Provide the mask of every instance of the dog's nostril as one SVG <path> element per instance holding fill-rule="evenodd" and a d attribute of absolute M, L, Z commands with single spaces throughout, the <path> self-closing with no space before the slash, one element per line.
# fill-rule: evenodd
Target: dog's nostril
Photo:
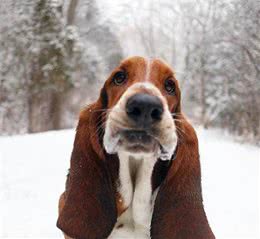
<path fill-rule="evenodd" d="M 152 110 L 151 114 L 151 118 L 155 120 L 160 120 L 162 115 L 162 109 L 160 108 L 156 108 Z"/>

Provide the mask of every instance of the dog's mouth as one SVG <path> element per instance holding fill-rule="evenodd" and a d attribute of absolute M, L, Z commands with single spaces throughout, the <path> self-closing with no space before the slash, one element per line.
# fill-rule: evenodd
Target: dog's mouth
<path fill-rule="evenodd" d="M 170 160 L 176 146 L 177 140 L 174 133 L 170 134 L 163 128 L 158 126 L 145 128 L 129 126 L 114 120 L 110 119 L 108 124 L 106 125 L 105 132 L 103 140 L 104 148 L 108 154 L 113 154 L 121 152 L 126 152 L 135 157 L 136 156 L 140 157 L 143 156 L 154 156 L 163 160 Z"/>
<path fill-rule="evenodd" d="M 151 135 L 146 131 L 142 130 L 123 130 L 119 132 L 120 136 L 121 136 L 119 140 L 119 145 L 123 147 L 126 151 L 134 153 L 138 153 L 143 152 L 147 153 L 150 152 L 154 152 L 158 149 L 159 145 L 158 141 Z"/>

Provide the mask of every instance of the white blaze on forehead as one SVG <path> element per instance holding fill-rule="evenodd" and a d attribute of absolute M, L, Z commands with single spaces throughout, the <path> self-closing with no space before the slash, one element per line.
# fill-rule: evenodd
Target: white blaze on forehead
<path fill-rule="evenodd" d="M 145 60 L 146 64 L 145 77 L 144 81 L 146 82 L 150 80 L 150 74 L 151 70 L 152 60 L 151 58 L 146 58 Z"/>

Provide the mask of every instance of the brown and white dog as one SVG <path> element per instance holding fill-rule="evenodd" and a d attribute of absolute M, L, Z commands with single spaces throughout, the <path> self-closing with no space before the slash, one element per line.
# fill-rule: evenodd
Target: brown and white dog
<path fill-rule="evenodd" d="M 59 203 L 59 215 L 57 226 L 66 234 L 65 238 L 92 239 L 118 238 L 118 230 L 125 227 L 131 227 L 136 238 L 169 239 L 210 239 L 215 238 L 210 228 L 203 208 L 201 188 L 201 177 L 197 137 L 193 128 L 184 117 L 181 111 L 181 93 L 173 72 L 169 66 L 160 60 L 156 59 L 147 59 L 140 57 L 132 57 L 122 62 L 112 73 L 102 88 L 99 99 L 81 112 L 71 158 L 70 172 L 67 179 L 65 192 L 61 195 Z"/>

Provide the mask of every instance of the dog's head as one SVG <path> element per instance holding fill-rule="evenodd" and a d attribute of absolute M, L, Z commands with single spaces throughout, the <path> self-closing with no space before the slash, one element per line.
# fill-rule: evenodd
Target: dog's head
<path fill-rule="evenodd" d="M 64 232 L 72 238 L 107 238 L 115 225 L 117 218 L 116 189 L 119 165 L 118 157 L 113 153 L 127 152 L 131 155 L 153 155 L 164 160 L 171 159 L 174 151 L 175 158 L 174 163 L 167 163 L 167 170 L 157 167 L 157 173 L 160 178 L 160 187 L 155 202 L 151 224 L 151 238 L 190 238 L 190 234 L 195 239 L 205 238 L 210 239 L 214 238 L 207 221 L 203 207 L 201 191 L 201 180 L 197 137 L 193 128 L 181 113 L 180 100 L 180 90 L 171 68 L 161 61 L 156 59 L 145 59 L 141 57 L 132 57 L 122 62 L 112 73 L 106 82 L 97 101 L 87 107 L 81 112 L 71 158 L 70 173 L 68 177 L 63 208 L 61 209 L 57 225 Z M 161 160 L 156 163 L 165 163 Z"/>
<path fill-rule="evenodd" d="M 132 57 L 124 61 L 114 70 L 105 84 L 103 89 L 106 93 L 107 101 L 107 111 L 105 127 L 105 133 L 103 143 L 107 153 L 117 153 L 120 151 L 124 151 L 136 156 L 143 154 L 152 154 L 163 160 L 169 160 L 173 154 L 177 143 L 176 127 L 174 121 L 174 116 L 180 112 L 180 91 L 177 80 L 175 78 L 174 73 L 168 65 L 160 60 L 156 59 L 147 59 L 140 57 Z"/>

